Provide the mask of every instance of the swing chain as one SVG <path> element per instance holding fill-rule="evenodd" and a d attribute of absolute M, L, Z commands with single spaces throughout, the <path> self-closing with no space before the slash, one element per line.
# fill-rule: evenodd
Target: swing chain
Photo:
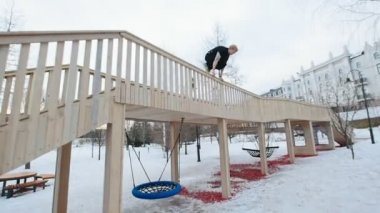
<path fill-rule="evenodd" d="M 130 150 L 128 143 L 126 144 L 126 148 L 127 150 L 129 155 L 130 167 L 132 176 L 133 186 L 136 187 L 135 182 L 133 170 L 131 157 Z"/>
<path fill-rule="evenodd" d="M 126 129 L 125 132 L 127 141 L 126 145 L 129 155 L 130 166 L 131 168 L 132 179 L 134 187 L 135 187 L 135 183 L 133 170 L 131 156 L 128 141 L 129 143 L 130 139 L 128 135 Z M 173 147 L 172 147 L 170 151 L 169 158 L 171 158 L 174 148 L 175 148 L 180 140 L 180 135 L 182 131 L 184 120 L 184 118 L 181 118 L 181 122 L 180 129 Z M 149 181 L 150 182 L 152 182 L 146 170 L 137 154 L 137 153 L 132 144 L 131 146 L 132 148 L 134 153 L 140 164 L 145 174 L 145 175 Z M 165 165 L 159 178 L 158 181 L 160 181 L 166 168 L 169 161 L 166 161 Z"/>
<path fill-rule="evenodd" d="M 148 181 L 151 182 L 151 180 L 148 174 L 147 173 L 147 172 L 140 159 L 138 156 L 136 151 L 134 147 L 132 146 L 134 145 L 131 145 L 133 152 L 134 150 L 135 155 L 139 162 L 144 172 L 146 177 L 147 177 Z M 133 173 L 132 162 L 130 158 L 130 166 L 132 171 L 132 174 L 133 182 L 135 182 L 134 180 Z M 127 146 L 129 146 L 128 143 L 129 140 L 130 142 L 130 139 L 127 133 L 127 131 L 125 131 L 126 136 L 127 140 Z M 129 156 L 130 157 L 130 152 L 128 148 Z"/>

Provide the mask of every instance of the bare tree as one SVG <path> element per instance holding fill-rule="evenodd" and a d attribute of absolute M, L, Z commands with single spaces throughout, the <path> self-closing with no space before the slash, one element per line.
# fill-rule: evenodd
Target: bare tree
<path fill-rule="evenodd" d="M 200 130 L 199 125 L 196 125 L 196 134 L 197 150 L 197 162 L 200 162 L 201 161 L 200 154 L 201 145 L 200 140 Z"/>
<path fill-rule="evenodd" d="M 206 50 L 205 52 L 217 46 L 227 46 L 228 44 L 228 35 L 226 31 L 223 28 L 221 24 L 217 22 L 214 26 L 213 30 L 212 35 L 206 38 L 204 44 Z M 243 82 L 244 76 L 239 72 L 239 68 L 235 63 L 233 59 L 230 59 L 226 69 L 227 72 L 224 72 L 224 76 L 225 76 L 227 81 L 233 84 L 237 85 L 241 85 Z"/>
<path fill-rule="evenodd" d="M 23 23 L 23 17 L 21 13 L 17 10 L 15 5 L 15 1 L 12 1 L 9 5 L 2 9 L 2 13 L 0 13 L 0 31 L 6 32 L 10 32 L 21 28 Z M 7 66 L 11 69 L 16 68 L 17 62 L 17 56 L 19 52 L 15 45 L 10 45 L 8 56 Z"/>
<path fill-rule="evenodd" d="M 323 10 L 327 11 L 332 9 L 331 13 L 338 16 L 343 21 L 350 24 L 355 24 L 357 29 L 363 25 L 367 26 L 366 31 L 373 34 L 375 40 L 378 40 L 377 36 L 380 31 L 380 0 L 337 0 L 333 1 L 327 0 L 322 0 L 321 5 L 318 10 Z"/>
<path fill-rule="evenodd" d="M 237 133 L 233 131 L 229 131 L 227 134 L 231 144 L 232 142 L 232 138 L 236 137 L 237 135 Z"/>
<path fill-rule="evenodd" d="M 380 17 L 379 5 L 380 7 L 380 0 L 342 0 L 338 2 L 338 7 L 343 10 L 353 14 L 356 18 L 357 21 L 363 21 L 370 20 L 374 22 L 374 23 L 376 27 L 379 23 Z"/>
<path fill-rule="evenodd" d="M 242 85 L 244 81 L 243 82 L 244 76 L 239 72 L 239 68 L 238 66 L 234 64 L 234 59 L 231 59 L 231 64 L 230 62 L 227 66 L 228 72 L 225 73 L 225 75 L 230 82 L 231 83 L 235 85 Z"/>
<path fill-rule="evenodd" d="M 163 144 L 163 151 L 164 151 L 167 162 L 169 161 L 169 156 L 170 142 L 169 138 L 170 132 L 170 128 L 168 123 L 163 123 L 162 128 Z"/>
<path fill-rule="evenodd" d="M 98 146 L 98 160 L 102 159 L 101 158 L 101 148 L 104 144 L 105 140 L 105 130 L 101 129 L 94 129 L 96 130 L 92 130 L 88 135 L 91 139 L 92 145 L 93 148 L 95 142 Z M 93 155 L 93 150 L 92 152 L 92 157 Z"/>
<path fill-rule="evenodd" d="M 197 134 L 196 125 L 192 124 L 183 124 L 183 125 L 180 137 L 180 144 L 182 149 L 182 145 L 184 145 L 185 151 L 185 155 L 189 154 L 188 153 L 187 145 L 192 144 L 196 141 L 197 137 Z"/>
<path fill-rule="evenodd" d="M 219 23 L 218 22 L 214 24 L 213 33 L 212 31 L 212 36 L 209 37 L 205 39 L 206 49 L 210 49 L 215 47 L 216 46 L 227 45 L 228 38 L 227 34 Z"/>
<path fill-rule="evenodd" d="M 218 141 L 218 126 L 216 125 L 204 125 L 202 126 L 201 126 L 200 130 L 200 134 L 206 135 L 209 136 L 210 140 L 210 143 L 212 143 L 213 139 L 214 136 Z"/>
<path fill-rule="evenodd" d="M 8 7 L 4 8 L 1 17 L 0 15 L 1 20 L 0 27 L 0 31 L 4 31 L 9 32 L 13 31 L 21 26 L 22 20 L 22 15 L 16 10 L 15 3 L 13 0 L 10 5 Z"/>
<path fill-rule="evenodd" d="M 333 121 L 334 128 L 342 134 L 346 142 L 346 147 L 351 150 L 352 158 L 353 160 L 355 158 L 354 147 L 353 148 L 354 142 L 353 143 L 352 133 L 353 129 L 351 125 L 355 115 L 359 109 L 358 100 L 358 92 L 356 87 L 350 83 L 344 82 L 342 77 L 340 80 L 334 84 L 328 84 L 320 88 L 319 98 L 320 102 L 330 106 L 333 110 L 330 110 L 330 115 Z"/>

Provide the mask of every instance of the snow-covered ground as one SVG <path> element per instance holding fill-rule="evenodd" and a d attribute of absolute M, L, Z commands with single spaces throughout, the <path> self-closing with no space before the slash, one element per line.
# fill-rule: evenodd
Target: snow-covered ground
<path fill-rule="evenodd" d="M 333 212 L 378 212 L 380 208 L 380 127 L 374 129 L 377 144 L 370 144 L 368 130 L 357 130 L 355 135 L 359 138 L 355 146 L 356 159 L 352 161 L 350 152 L 345 148 L 338 148 L 334 151 L 319 152 L 318 156 L 306 158 L 297 158 L 295 164 L 282 166 L 274 173 L 263 179 L 256 181 L 248 181 L 232 177 L 232 181 L 241 181 L 240 189 L 230 200 L 214 203 L 205 203 L 200 200 L 181 195 L 165 199 L 151 201 L 135 199 L 131 194 L 132 182 L 128 153 L 124 151 L 124 161 L 123 204 L 125 212 L 266 212 Z M 91 157 L 91 145 L 86 145 L 73 146 L 70 178 L 69 201 L 69 212 L 102 212 L 102 202 L 104 159 L 104 150 L 102 150 L 102 161 Z M 219 171 L 219 156 L 218 143 L 206 138 L 202 140 L 201 157 L 201 162 L 196 162 L 196 144 L 188 145 L 188 155 L 183 154 L 185 149 L 181 149 L 180 164 L 181 184 L 191 191 L 220 191 L 220 188 L 212 188 L 208 182 L 219 180 L 214 174 Z M 53 189 L 52 181 L 45 190 L 39 190 L 35 193 L 30 192 L 12 199 L 0 198 L 0 212 L 34 212 L 38 213 L 51 212 Z M 156 145 L 148 148 L 139 148 L 141 159 L 153 180 L 158 178 L 166 160 L 161 148 Z M 230 156 L 231 164 L 254 164 L 259 162 L 240 149 L 244 147 L 254 147 L 252 143 L 247 142 L 243 143 L 244 137 L 236 137 L 230 145 Z M 56 152 L 50 152 L 32 162 L 32 170 L 41 173 L 54 173 Z M 138 164 L 136 157 L 132 155 L 133 166 L 137 185 L 147 181 L 142 170 Z M 286 145 L 284 141 L 279 141 L 275 144 L 281 146 L 270 159 L 276 159 L 286 154 Z M 167 180 L 170 176 L 170 163 L 163 177 Z M 24 170 L 19 168 L 14 171 Z"/>
<path fill-rule="evenodd" d="M 366 119 L 367 117 L 367 113 L 366 109 L 362 109 L 354 112 L 344 112 L 340 113 L 340 114 L 344 119 L 347 115 L 347 117 L 353 120 L 357 120 Z M 380 117 L 380 106 L 375 106 L 377 107 L 370 107 L 368 108 L 369 114 L 371 118 L 375 118 Z M 352 115 L 353 113 L 355 113 L 353 118 Z"/>

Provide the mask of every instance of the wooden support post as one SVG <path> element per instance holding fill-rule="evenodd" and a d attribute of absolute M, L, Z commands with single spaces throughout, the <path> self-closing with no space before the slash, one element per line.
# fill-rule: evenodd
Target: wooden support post
<path fill-rule="evenodd" d="M 103 213 L 116 213 L 122 212 L 122 195 L 123 159 L 124 131 L 125 108 L 123 104 L 113 103 L 111 106 L 113 110 L 111 110 L 110 116 L 112 123 L 107 123 L 106 145 L 105 168 L 103 204 Z"/>
<path fill-rule="evenodd" d="M 58 148 L 56 164 L 56 171 L 54 189 L 54 194 L 52 210 L 53 213 L 67 213 L 68 193 L 69 185 L 70 167 L 71 153 L 71 149 L 72 143 L 70 142 Z"/>
<path fill-rule="evenodd" d="M 294 163 L 295 159 L 294 146 L 294 140 L 293 133 L 290 120 L 285 120 L 285 129 L 287 145 L 287 150 L 289 157 L 290 162 L 293 163 Z"/>
<path fill-rule="evenodd" d="M 312 121 L 307 121 L 303 123 L 304 134 L 306 149 L 307 147 L 307 153 L 304 154 L 311 155 L 315 155 L 317 154 L 316 150 L 314 137 L 313 130 Z"/>
<path fill-rule="evenodd" d="M 175 140 L 178 138 L 179 124 L 178 122 L 170 122 L 170 149 L 172 149 L 171 160 L 171 180 L 176 182 L 180 182 L 179 171 L 179 142 Z"/>
<path fill-rule="evenodd" d="M 335 148 L 335 143 L 334 139 L 332 125 L 334 125 L 330 122 L 326 122 L 324 126 L 326 130 L 326 134 L 328 138 L 329 144 L 329 148 L 332 150 L 336 149 Z"/>
<path fill-rule="evenodd" d="M 313 127 L 313 134 L 315 145 L 320 145 L 320 142 L 318 138 L 318 130 L 317 129 Z"/>
<path fill-rule="evenodd" d="M 229 150 L 229 146 L 227 134 L 227 127 L 226 120 L 224 119 L 218 118 L 219 141 L 220 160 L 221 174 L 222 193 L 222 197 L 224 198 L 228 198 L 231 196 L 230 175 L 230 171 Z"/>
<path fill-rule="evenodd" d="M 261 172 L 264 175 L 268 175 L 268 170 L 267 161 L 266 150 L 265 133 L 265 127 L 264 123 L 260 122 L 259 124 L 258 122 L 258 135 L 260 154 Z"/>

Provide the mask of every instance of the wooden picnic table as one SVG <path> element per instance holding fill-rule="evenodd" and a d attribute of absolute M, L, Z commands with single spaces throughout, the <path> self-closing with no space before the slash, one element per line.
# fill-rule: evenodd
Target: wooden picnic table
<path fill-rule="evenodd" d="M 36 172 L 19 172 L 17 173 L 12 173 L 4 174 L 0 176 L 0 182 L 3 182 L 3 185 L 2 189 L 1 196 L 5 196 L 5 192 L 6 184 L 7 181 L 16 180 L 16 183 L 19 184 L 21 179 L 24 179 L 24 183 L 26 182 L 27 178 L 33 177 L 34 179 L 37 174 Z"/>

